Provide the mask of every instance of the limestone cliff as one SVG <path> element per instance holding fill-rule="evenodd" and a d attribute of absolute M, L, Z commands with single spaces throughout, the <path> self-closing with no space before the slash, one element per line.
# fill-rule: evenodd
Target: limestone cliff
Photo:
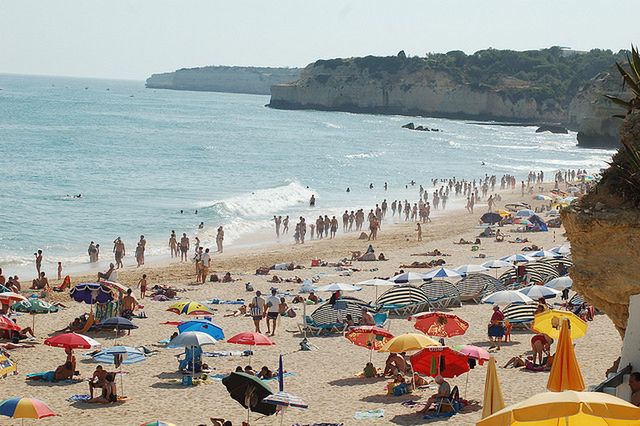
<path fill-rule="evenodd" d="M 271 85 L 292 81 L 298 78 L 300 70 L 295 68 L 236 67 L 218 66 L 209 66 L 209 67 L 182 69 L 169 73 L 153 74 L 146 82 L 146 88 L 200 91 L 206 91 L 253 94 L 269 95 Z"/>

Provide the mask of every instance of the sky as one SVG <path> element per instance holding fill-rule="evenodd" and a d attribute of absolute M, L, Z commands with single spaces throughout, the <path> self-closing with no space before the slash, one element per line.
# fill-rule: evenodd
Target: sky
<path fill-rule="evenodd" d="M 121 79 L 143 80 L 153 73 L 206 65 L 279 66 L 301 67 L 318 59 L 372 55 L 394 55 L 402 49 L 409 55 L 423 56 L 428 52 L 464 51 L 470 53 L 487 48 L 523 50 L 543 48 L 558 45 L 580 50 L 602 48 L 617 51 L 640 42 L 640 32 L 629 18 L 625 24 L 625 10 L 636 10 L 638 0 L 480 0 L 253 0 L 0 0 L 0 73 L 36 74 Z"/>

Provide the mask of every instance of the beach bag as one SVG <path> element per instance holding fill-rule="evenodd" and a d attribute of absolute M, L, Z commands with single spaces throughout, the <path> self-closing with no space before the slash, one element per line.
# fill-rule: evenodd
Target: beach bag
<path fill-rule="evenodd" d="M 262 312 L 258 304 L 257 303 L 257 298 L 254 298 L 250 306 L 250 315 L 253 317 L 257 317 L 262 316 Z"/>

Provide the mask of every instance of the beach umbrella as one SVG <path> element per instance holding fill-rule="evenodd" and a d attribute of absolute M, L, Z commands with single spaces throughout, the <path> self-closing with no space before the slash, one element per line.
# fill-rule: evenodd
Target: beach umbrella
<path fill-rule="evenodd" d="M 98 348 L 102 345 L 95 340 L 87 336 L 76 333 L 64 333 L 45 339 L 44 344 L 49 346 L 70 349 L 91 349 Z"/>
<path fill-rule="evenodd" d="M 138 327 L 129 320 L 123 317 L 111 317 L 96 325 L 97 328 L 108 330 L 115 330 L 116 334 L 116 338 L 120 330 L 128 330 L 137 329 Z"/>
<path fill-rule="evenodd" d="M 499 259 L 506 262 L 516 263 L 517 262 L 532 262 L 538 260 L 533 258 L 526 255 L 520 254 L 513 254 L 515 255 L 505 256 Z"/>
<path fill-rule="evenodd" d="M 571 248 L 569 244 L 565 244 L 563 245 L 554 247 L 549 250 L 555 252 L 556 252 L 563 255 L 570 254 L 571 250 Z"/>
<path fill-rule="evenodd" d="M 468 356 L 456 351 L 449 347 L 443 346 L 435 346 L 431 347 L 426 347 L 410 357 L 411 366 L 414 372 L 433 377 L 440 375 L 446 378 L 454 378 L 469 371 Z"/>
<path fill-rule="evenodd" d="M 2 315 L 1 317 L 0 315 L 0 330 L 7 331 L 12 331 L 10 332 L 16 331 L 16 332 L 21 330 L 21 327 L 12 320 L 6 316 Z"/>
<path fill-rule="evenodd" d="M 216 340 L 208 334 L 200 332 L 194 331 L 189 332 L 181 333 L 170 341 L 167 347 L 170 348 L 179 348 L 177 347 L 191 348 L 200 347 L 206 345 L 212 345 L 216 343 Z M 192 362 L 193 371 L 192 372 L 193 376 L 195 376 L 195 358 Z M 187 353 L 185 349 L 185 354 Z"/>
<path fill-rule="evenodd" d="M 578 425 L 601 426 L 640 426 L 640 408 L 633 405 L 626 401 L 603 392 L 587 392 L 565 391 L 539 393 L 525 400 L 507 407 L 479 421 L 476 426 L 503 426 L 507 425 L 520 426 L 550 425 L 563 426 Z"/>
<path fill-rule="evenodd" d="M 565 289 L 573 287 L 572 286 L 572 279 L 568 276 L 562 276 L 564 277 L 555 278 L 551 280 L 544 284 L 545 287 L 548 287 L 557 290 L 561 291 Z"/>
<path fill-rule="evenodd" d="M 114 346 L 100 351 L 92 356 L 93 360 L 97 362 L 104 363 L 113 364 L 120 368 L 121 386 L 122 394 L 124 394 L 123 377 L 121 364 L 129 365 L 141 362 L 146 360 L 145 354 L 136 348 L 124 346 Z"/>
<path fill-rule="evenodd" d="M 276 344 L 266 336 L 262 334 L 254 332 L 243 332 L 235 335 L 228 339 L 227 343 L 237 344 L 250 346 L 251 353 L 253 353 L 253 346 L 271 346 Z M 251 355 L 249 359 L 251 360 Z"/>
<path fill-rule="evenodd" d="M 401 284 L 390 281 L 382 279 L 374 278 L 356 283 L 357 286 L 371 286 L 375 287 L 375 301 L 378 297 L 378 287 L 396 286 Z"/>
<path fill-rule="evenodd" d="M 527 255 L 534 258 L 560 258 L 564 256 L 560 254 L 559 253 L 548 250 L 541 250 L 530 253 Z"/>
<path fill-rule="evenodd" d="M 560 322 L 562 323 L 550 374 L 547 383 L 547 389 L 550 391 L 559 392 L 567 390 L 582 391 L 586 388 L 574 350 L 569 328 L 569 319 L 565 318 Z"/>
<path fill-rule="evenodd" d="M 412 272 L 406 272 L 393 277 L 388 280 L 397 284 L 416 283 L 422 284 L 425 280 L 423 274 Z"/>
<path fill-rule="evenodd" d="M 3 285 L 0 285 L 0 293 L 8 292 L 12 291 L 11 290 Z"/>
<path fill-rule="evenodd" d="M 534 316 L 534 320 L 532 324 L 532 328 L 534 332 L 545 334 L 554 339 L 558 339 L 560 335 L 560 329 L 562 320 L 566 318 L 569 320 L 570 339 L 577 339 L 584 336 L 587 330 L 587 323 L 576 315 L 569 311 L 557 310 L 548 310 Z"/>
<path fill-rule="evenodd" d="M 107 285 L 93 282 L 95 283 L 83 283 L 77 284 L 74 288 L 70 290 L 70 295 L 75 301 L 92 305 L 96 303 L 104 304 L 113 300 L 113 294 L 111 289 Z"/>
<path fill-rule="evenodd" d="M 499 382 L 496 369 L 496 361 L 494 357 L 490 357 L 485 379 L 483 404 L 482 413 L 482 418 L 485 418 L 503 409 L 505 405 L 503 396 Z"/>
<path fill-rule="evenodd" d="M 344 292 L 357 291 L 361 290 L 361 287 L 354 286 L 349 284 L 339 283 L 334 283 L 316 288 L 316 292 L 338 292 L 336 291 Z"/>
<path fill-rule="evenodd" d="M 243 372 L 234 372 L 222 379 L 223 386 L 225 386 L 231 397 L 248 410 L 248 418 L 251 411 L 269 416 L 275 414 L 276 410 L 276 405 L 263 402 L 263 399 L 273 394 L 269 386 L 260 379 L 253 375 L 247 374 Z"/>
<path fill-rule="evenodd" d="M 532 285 L 516 290 L 526 295 L 533 300 L 538 300 L 541 298 L 549 299 L 554 298 L 561 294 L 561 292 L 557 290 L 545 286 L 539 285 Z"/>
<path fill-rule="evenodd" d="M 357 346 L 364 347 L 370 350 L 370 363 L 372 359 L 372 354 L 374 350 L 376 351 L 380 349 L 386 342 L 394 337 L 389 331 L 383 328 L 375 326 L 359 326 L 353 328 L 345 333 L 345 338 Z"/>
<path fill-rule="evenodd" d="M 180 333 L 192 331 L 196 331 L 208 334 L 212 337 L 217 340 L 224 340 L 225 336 L 222 328 L 208 320 L 193 320 L 187 321 L 177 325 L 178 330 Z"/>
<path fill-rule="evenodd" d="M 530 221 L 526 219 L 520 219 L 518 222 L 520 225 L 529 226 L 533 225 L 534 224 Z"/>
<path fill-rule="evenodd" d="M 502 260 L 493 260 L 484 263 L 480 266 L 486 267 L 484 268 L 496 269 L 509 267 L 509 268 L 513 267 L 513 264 L 509 262 Z"/>
<path fill-rule="evenodd" d="M 388 352 L 397 353 L 421 350 L 427 347 L 434 346 L 440 346 L 440 343 L 429 337 L 423 334 L 413 333 L 406 333 L 401 335 L 394 337 L 386 342 L 379 350 L 379 352 Z"/>
<path fill-rule="evenodd" d="M 442 312 L 427 312 L 409 317 L 409 320 L 415 320 L 414 328 L 430 336 L 443 337 L 447 337 L 448 338 L 461 335 L 465 333 L 469 326 L 469 324 L 454 314 Z"/>
<path fill-rule="evenodd" d="M 511 215 L 512 213 L 506 210 L 502 209 L 499 209 L 495 212 L 497 213 L 502 217 L 507 217 Z"/>
<path fill-rule="evenodd" d="M 522 217 L 526 218 L 535 215 L 535 213 L 533 210 L 527 209 L 522 209 L 518 211 L 517 211 L 515 215 L 518 217 Z"/>
<path fill-rule="evenodd" d="M 140 424 L 140 426 L 177 426 L 175 424 L 158 420 L 155 421 L 147 422 Z"/>
<path fill-rule="evenodd" d="M 283 357 L 280 353 L 278 375 L 279 391 L 275 394 L 270 395 L 261 400 L 265 403 L 282 407 L 280 419 L 281 426 L 283 423 L 285 411 L 287 407 L 304 408 L 304 409 L 308 408 L 308 404 L 300 398 L 284 391 L 284 380 Z"/>
<path fill-rule="evenodd" d="M 471 359 L 477 360 L 479 365 L 483 365 L 484 361 L 490 360 L 490 355 L 488 351 L 484 349 L 477 346 L 471 345 L 458 345 L 453 347 L 455 350 L 466 355 Z"/>
<path fill-rule="evenodd" d="M 493 293 L 481 299 L 482 303 L 495 304 L 502 304 L 507 305 L 513 303 L 530 303 L 534 301 L 531 298 L 524 294 L 518 291 L 512 290 L 502 290 Z"/>
<path fill-rule="evenodd" d="M 472 273 L 480 273 L 485 272 L 489 270 L 489 268 L 482 265 L 470 264 L 465 264 L 467 265 L 462 265 L 457 268 L 454 270 L 462 276 L 465 276 Z"/>
<path fill-rule="evenodd" d="M 454 270 L 443 267 L 441 267 L 427 273 L 423 274 L 424 279 L 427 280 L 438 278 L 458 278 L 462 276 L 460 273 Z"/>
<path fill-rule="evenodd" d="M 171 305 L 167 310 L 167 311 L 175 313 L 179 315 L 183 314 L 185 315 L 196 316 L 213 315 L 213 312 L 210 311 L 209 308 L 197 302 L 179 302 Z"/>
<path fill-rule="evenodd" d="M 44 314 L 58 312 L 59 308 L 41 299 L 27 299 L 12 305 L 11 309 L 17 312 L 28 313 L 32 315 L 32 328 L 35 333 L 35 314 Z"/>
<path fill-rule="evenodd" d="M 536 200 L 541 201 L 551 201 L 552 199 L 552 197 L 543 194 L 539 194 L 532 197 Z"/>
<path fill-rule="evenodd" d="M 12 418 L 20 418 L 24 424 L 24 418 L 34 419 L 38 419 L 55 416 L 57 415 L 44 402 L 34 398 L 27 398 L 13 397 L 15 398 L 4 399 L 0 404 L 0 415 L 6 416 Z"/>
<path fill-rule="evenodd" d="M 488 212 L 488 213 L 483 214 L 480 219 L 481 219 L 482 223 L 494 224 L 499 222 L 502 220 L 502 216 L 500 214 L 492 212 Z"/>
<path fill-rule="evenodd" d="M 25 301 L 28 299 L 24 296 L 10 291 L 6 292 L 0 293 L 0 301 L 2 304 L 11 305 L 21 301 Z"/>

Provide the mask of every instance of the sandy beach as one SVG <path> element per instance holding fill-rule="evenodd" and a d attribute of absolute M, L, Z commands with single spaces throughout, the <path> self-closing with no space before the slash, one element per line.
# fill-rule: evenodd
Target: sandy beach
<path fill-rule="evenodd" d="M 125 366 L 124 393 L 129 398 L 123 403 L 108 405 L 66 402 L 71 395 L 88 393 L 87 382 L 55 384 L 25 381 L 25 374 L 56 369 L 65 359 L 64 350 L 43 345 L 43 340 L 89 309 L 89 305 L 72 302 L 66 293 L 53 295 L 50 299 L 67 305 L 60 313 L 36 316 L 36 344 L 34 348 L 11 350 L 11 356 L 17 363 L 20 374 L 0 379 L 0 400 L 17 395 L 43 399 L 60 416 L 42 420 L 45 425 L 134 425 L 157 419 L 181 425 L 210 424 L 209 417 L 222 417 L 240 425 L 247 412 L 230 397 L 220 381 L 192 387 L 181 386 L 176 357 L 182 350 L 154 347 L 156 343 L 172 334 L 176 328 L 162 322 L 178 320 L 178 316 L 166 310 L 173 302 L 140 301 L 148 318 L 133 320 L 139 328 L 116 338 L 113 332 L 89 333 L 105 347 L 116 345 L 143 346 L 160 351 L 143 362 Z M 193 263 L 174 263 L 125 269 L 119 272 L 119 282 L 139 293 L 135 285 L 143 273 L 147 274 L 150 287 L 156 284 L 172 285 L 187 290 L 179 294 L 182 301 L 203 301 L 215 298 L 230 300 L 250 298 L 253 294 L 245 291 L 245 282 L 267 295 L 274 283 L 267 282 L 275 275 L 256 276 L 255 269 L 286 261 L 301 265 L 304 269 L 275 272 L 281 278 L 319 276 L 319 286 L 335 282 L 353 283 L 375 277 L 390 277 L 404 264 L 438 258 L 411 255 L 437 249 L 450 256 L 443 257 L 448 267 L 476 263 L 519 252 L 524 246 L 534 244 L 546 248 L 566 243 L 562 228 L 527 235 L 531 243 L 519 244 L 506 242 L 519 235 L 511 225 L 503 229 L 508 235 L 504 243 L 484 238 L 479 251 L 471 251 L 471 246 L 454 244 L 461 239 L 474 239 L 483 230 L 477 227 L 479 216 L 488 209 L 481 203 L 473 214 L 459 209 L 435 216 L 432 223 L 423 226 L 423 242 L 416 242 L 415 223 L 383 224 L 377 241 L 373 243 L 376 253 L 383 252 L 389 261 L 352 263 L 359 271 L 344 277 L 332 267 L 310 267 L 312 258 L 333 262 L 351 255 L 352 251 L 365 251 L 369 243 L 358 239 L 359 233 L 338 234 L 336 239 L 310 242 L 295 246 L 290 239 L 265 246 L 225 250 L 225 254 L 213 256 L 211 272 L 221 276 L 228 270 L 237 282 L 196 285 Z M 398 397 L 385 395 L 386 379 L 363 379 L 356 376 L 368 360 L 367 350 L 352 344 L 340 334 L 310 338 L 319 349 L 315 351 L 299 351 L 300 334 L 297 325 L 301 321 L 302 305 L 292 305 L 297 311 L 297 318 L 280 318 L 274 346 L 257 348 L 250 362 L 255 370 L 267 364 L 273 371 L 277 366 L 279 353 L 284 355 L 284 369 L 295 374 L 285 378 L 285 390 L 304 399 L 310 406 L 305 410 L 292 408 L 287 410 L 284 424 L 328 422 L 350 424 L 392 424 L 411 425 L 426 422 L 414 409 L 401 405 L 402 401 L 424 399 L 433 393 L 434 389 L 420 389 L 411 394 Z M 597 315 L 584 338 L 575 341 L 575 348 L 586 384 L 597 384 L 603 379 L 605 371 L 620 354 L 621 339 L 606 315 Z M 507 405 L 545 390 L 548 373 L 498 368 L 498 374 Z M 472 425 L 480 419 L 486 364 L 448 382 L 460 387 L 463 397 L 475 402 L 449 421 L 457 425 Z M 449 310 L 472 324 L 466 334 L 446 341 L 447 345 L 470 344 L 489 347 L 485 329 L 491 315 L 491 305 L 466 304 Z M 222 327 L 227 338 L 241 331 L 253 331 L 253 324 L 249 317 L 224 317 L 235 305 L 210 305 L 215 312 L 214 322 Z M 510 342 L 494 354 L 500 367 L 513 356 L 529 352 L 532 333 L 515 331 Z M 212 374 L 223 374 L 250 363 L 247 357 L 204 357 L 214 370 Z M 413 331 L 413 324 L 405 318 L 391 317 L 390 330 L 394 335 Z M 82 378 L 89 378 L 97 363 L 85 359 L 77 350 L 78 366 Z M 372 420 L 354 420 L 355 411 L 384 409 L 384 418 Z M 279 416 L 264 418 L 252 413 L 251 425 L 278 424 Z M 518 191 L 503 191 L 500 207 L 509 202 L 523 200 Z M 375 300 L 375 288 L 367 287 L 352 295 L 366 301 Z M 221 341 L 205 350 L 242 350 L 246 348 Z M 299 283 L 281 283 L 276 285 L 280 291 L 298 292 Z M 387 354 L 373 353 L 373 364 L 383 368 Z M 17 321 L 22 327 L 31 325 L 32 317 L 23 314 Z M 72 276 L 73 283 L 96 280 L 91 276 Z M 2 424 L 20 424 L 3 417 Z M 276 381 L 270 384 L 277 391 Z"/>

